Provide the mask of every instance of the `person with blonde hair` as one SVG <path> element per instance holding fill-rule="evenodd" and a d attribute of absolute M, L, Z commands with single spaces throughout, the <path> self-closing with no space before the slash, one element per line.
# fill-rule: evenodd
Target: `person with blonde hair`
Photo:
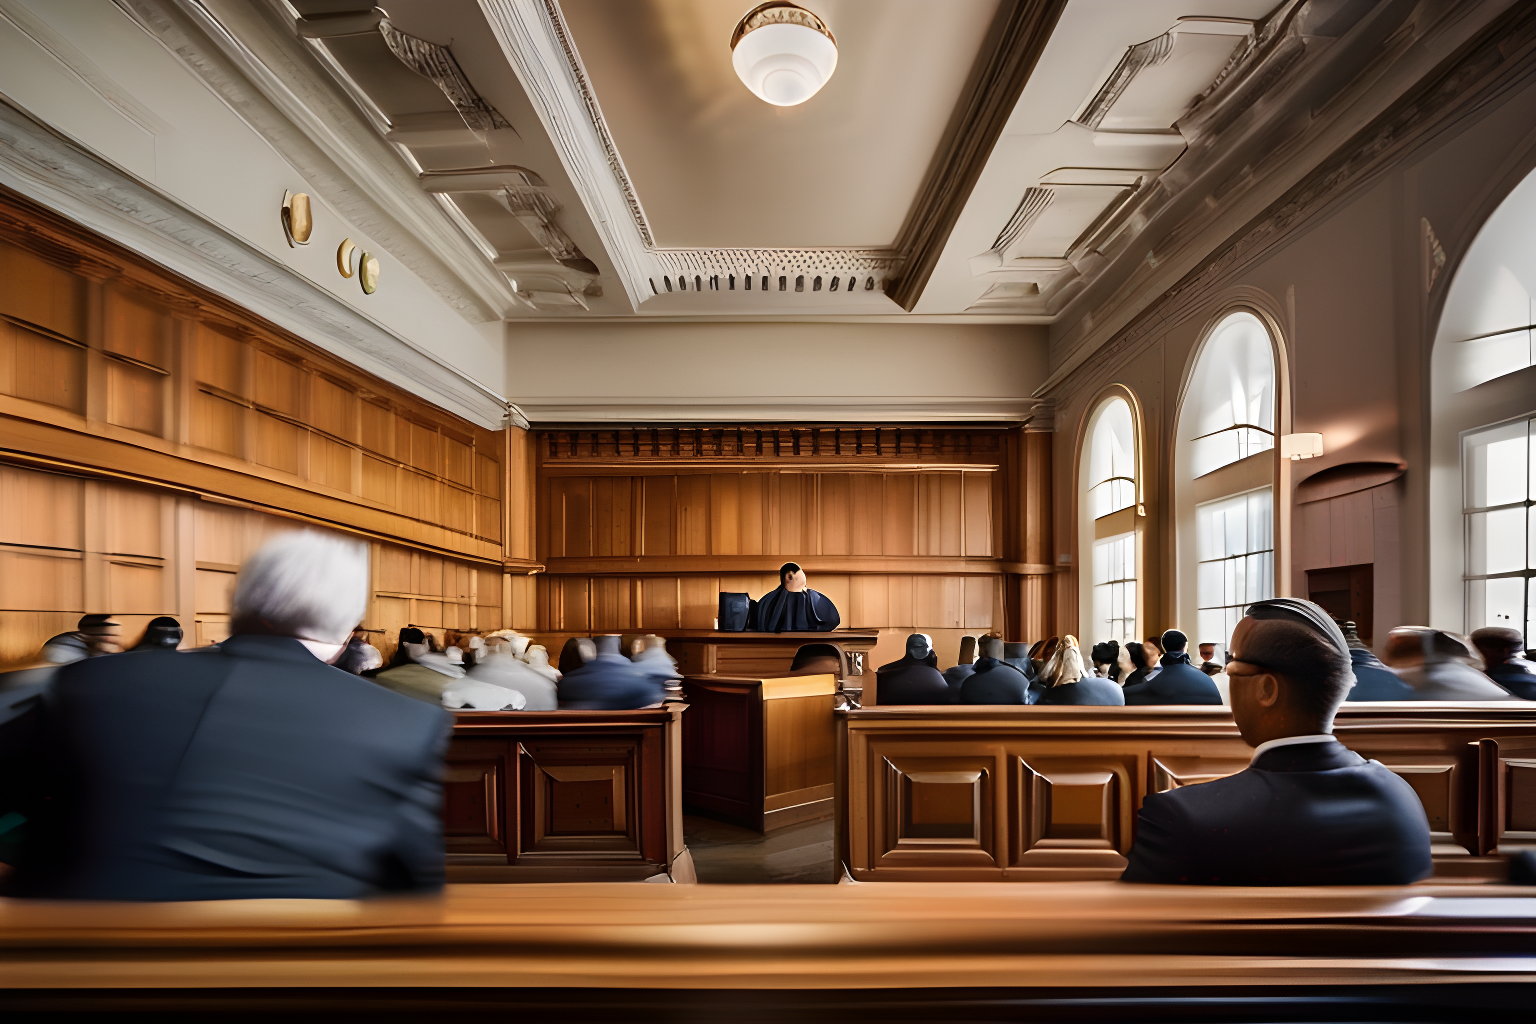
<path fill-rule="evenodd" d="M 1119 706 L 1125 703 L 1121 687 L 1112 680 L 1086 674 L 1079 642 L 1075 636 L 1065 635 L 1041 670 L 1041 679 L 1047 687 L 1039 698 L 1038 705 Z"/>
<path fill-rule="evenodd" d="M 93 658 L 65 666 L 46 692 L 41 777 L 51 788 L 35 806 L 48 808 L 31 833 L 6 888 L 15 895 L 71 899 L 160 901 L 265 898 L 353 899 L 383 892 L 439 889 L 444 878 L 440 780 L 451 719 L 442 709 L 411 700 L 332 666 L 368 608 L 368 547 L 335 535 L 302 530 L 277 536 L 244 563 L 235 582 L 230 636 L 215 649 L 191 655 L 164 649 Z"/>

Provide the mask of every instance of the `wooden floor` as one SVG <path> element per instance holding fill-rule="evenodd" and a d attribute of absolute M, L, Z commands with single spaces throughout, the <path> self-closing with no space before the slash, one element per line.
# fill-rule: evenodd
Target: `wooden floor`
<path fill-rule="evenodd" d="M 685 841 L 691 853 L 699 884 L 832 884 L 838 879 L 833 848 L 834 822 L 830 819 L 787 827 L 764 834 L 699 816 L 688 815 L 684 820 Z"/>

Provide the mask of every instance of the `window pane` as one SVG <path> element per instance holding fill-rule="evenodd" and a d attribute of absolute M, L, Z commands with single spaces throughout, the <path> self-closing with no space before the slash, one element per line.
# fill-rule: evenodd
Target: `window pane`
<path fill-rule="evenodd" d="M 1469 436 L 1466 440 L 1464 457 L 1466 494 L 1464 500 L 1468 508 L 1483 508 L 1525 501 L 1531 490 L 1527 479 L 1531 463 L 1528 438 L 1529 428 L 1525 421 L 1500 427 Z"/>

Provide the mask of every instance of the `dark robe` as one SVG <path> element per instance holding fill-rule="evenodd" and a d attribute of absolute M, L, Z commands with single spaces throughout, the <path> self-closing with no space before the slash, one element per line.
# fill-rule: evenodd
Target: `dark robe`
<path fill-rule="evenodd" d="M 1080 678 L 1079 682 L 1047 687 L 1039 696 L 1038 705 L 1119 706 L 1126 704 L 1121 686 L 1111 680 L 1094 676 Z"/>
<path fill-rule="evenodd" d="M 1335 740 L 1273 748 L 1260 755 L 1248 769 L 1227 777 L 1146 797 L 1139 815 L 1135 842 L 1122 880 L 1128 882 L 1254 886 L 1405 885 L 1431 874 L 1430 833 L 1422 803 L 1407 782 L 1380 763 L 1364 759 Z"/>
<path fill-rule="evenodd" d="M 1211 678 L 1189 664 L 1189 655 L 1181 653 L 1166 654 L 1160 659 L 1161 671 L 1149 680 L 1125 687 L 1123 691 L 1124 702 L 1128 705 L 1219 705 L 1223 703 L 1219 691 Z"/>
<path fill-rule="evenodd" d="M 1347 701 L 1406 701 L 1419 699 L 1418 694 L 1382 663 L 1369 649 L 1352 648 L 1350 653 L 1355 682 L 1347 696 Z"/>
<path fill-rule="evenodd" d="M 756 612 L 757 631 L 773 633 L 831 631 L 840 625 L 840 616 L 833 603 L 825 596 L 810 588 L 797 592 L 787 591 L 782 585 L 758 600 Z"/>
<path fill-rule="evenodd" d="M 1536 665 L 1524 659 L 1512 659 L 1503 663 L 1489 667 L 1485 672 L 1493 681 L 1513 695 L 1526 700 L 1536 700 Z"/>
<path fill-rule="evenodd" d="M 974 672 L 961 685 L 959 703 L 977 705 L 1022 705 L 1034 703 L 1037 695 L 1031 692 L 1029 681 L 1024 674 L 1001 660 L 983 657 L 974 664 Z"/>

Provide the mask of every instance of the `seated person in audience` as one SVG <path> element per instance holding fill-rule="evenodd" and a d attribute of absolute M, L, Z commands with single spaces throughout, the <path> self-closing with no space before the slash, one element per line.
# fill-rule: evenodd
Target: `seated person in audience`
<path fill-rule="evenodd" d="M 908 636 L 904 658 L 881 667 L 877 672 L 876 696 L 878 705 L 927 705 L 948 704 L 952 702 L 948 683 L 936 667 L 937 656 L 932 647 L 931 639 L 927 634 L 915 633 Z"/>
<path fill-rule="evenodd" d="M 655 677 L 622 654 L 619 635 L 602 635 L 588 640 L 583 638 L 577 649 L 583 657 L 583 663 L 562 675 L 557 688 L 560 710 L 631 710 L 661 704 L 665 699 L 664 687 Z M 589 649 L 591 656 L 585 657 Z"/>
<path fill-rule="evenodd" d="M 1353 622 L 1344 622 L 1342 631 L 1350 650 L 1354 683 L 1347 696 L 1347 701 L 1360 702 L 1402 701 L 1418 699 L 1413 689 L 1382 663 L 1360 639 Z"/>
<path fill-rule="evenodd" d="M 1140 810 L 1135 842 L 1122 880 L 1132 882 L 1233 885 L 1382 885 L 1411 883 L 1432 873 L 1429 826 L 1421 802 L 1409 784 L 1382 764 L 1362 758 L 1331 736 L 1333 717 L 1353 681 L 1347 645 L 1338 627 L 1321 607 L 1300 599 L 1278 598 L 1254 604 L 1234 632 L 1227 672 L 1231 681 L 1232 715 L 1245 742 L 1256 748 L 1250 767 L 1234 775 L 1149 796 Z"/>
<path fill-rule="evenodd" d="M 1085 674 L 1079 644 L 1074 636 L 1068 635 L 1062 639 L 1053 656 L 1042 669 L 1041 677 L 1046 687 L 1037 702 L 1042 705 L 1116 706 L 1125 704 L 1121 686 L 1109 679 Z"/>
<path fill-rule="evenodd" d="M 988 635 L 981 640 L 981 656 L 975 664 L 973 674 L 964 681 L 960 689 L 960 703 L 971 705 L 1022 705 L 1034 703 L 1037 695 L 1031 692 L 1029 681 L 1023 673 L 1001 659 L 1004 651 L 1002 638 Z"/>
<path fill-rule="evenodd" d="M 837 628 L 840 623 L 838 611 L 830 600 L 818 592 L 809 588 L 804 570 L 795 562 L 787 562 L 779 568 L 780 586 L 762 597 L 757 603 L 756 618 L 758 631 L 774 633 L 812 631 L 829 631 Z"/>
<path fill-rule="evenodd" d="M 1506 627 L 1484 627 L 1474 631 L 1469 639 L 1482 656 L 1485 664 L 1485 672 L 1493 681 L 1513 695 L 1526 700 L 1536 700 L 1536 665 L 1524 658 L 1524 638 L 1518 630 Z"/>
<path fill-rule="evenodd" d="M 958 703 L 960 690 L 965 680 L 973 674 L 977 648 L 977 637 L 969 635 L 961 636 L 957 665 L 943 671 L 943 675 L 950 692 L 950 703 Z"/>
<path fill-rule="evenodd" d="M 443 760 L 451 719 L 444 713 L 331 667 L 369 604 L 367 545 L 305 531 L 283 534 L 251 557 L 239 572 L 232 599 L 232 635 L 212 653 L 192 657 L 167 651 L 88 659 L 62 669 L 44 699 L 49 807 L 9 883 L 16 894 L 73 899 L 158 901 L 263 898 L 353 899 L 387 891 L 438 889 L 445 873 L 440 808 Z"/>
<path fill-rule="evenodd" d="M 448 653 L 430 650 L 429 635 L 418 627 L 408 626 L 400 630 L 398 647 L 391 667 L 378 672 L 373 678 L 374 682 L 385 688 L 428 704 L 441 704 L 443 691 L 451 683 L 464 677 L 465 669 L 461 662 L 454 662 Z"/>
<path fill-rule="evenodd" d="M 1401 680 L 1411 688 L 1412 694 L 1401 699 L 1447 701 L 1500 701 L 1520 699 L 1495 683 L 1476 667 L 1482 663 L 1481 658 L 1466 639 L 1453 633 L 1422 626 L 1401 626 L 1388 633 L 1384 660 Z"/>
<path fill-rule="evenodd" d="M 1123 693 L 1126 705 L 1220 705 L 1222 701 L 1220 692 L 1210 677 L 1190 665 L 1187 650 L 1187 637 L 1179 630 L 1171 629 L 1162 634 L 1161 645 L 1166 651 L 1160 662 L 1160 671 L 1154 674 L 1150 673 L 1142 682 L 1124 687 Z"/>

